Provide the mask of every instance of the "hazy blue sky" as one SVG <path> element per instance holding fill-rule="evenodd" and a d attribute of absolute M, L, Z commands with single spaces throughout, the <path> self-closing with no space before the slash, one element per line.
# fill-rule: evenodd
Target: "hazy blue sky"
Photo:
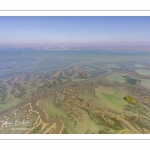
<path fill-rule="evenodd" d="M 150 17 L 92 17 L 34 17 L 4 17 L 0 16 L 0 47 L 40 47 L 63 46 L 150 46 Z"/>

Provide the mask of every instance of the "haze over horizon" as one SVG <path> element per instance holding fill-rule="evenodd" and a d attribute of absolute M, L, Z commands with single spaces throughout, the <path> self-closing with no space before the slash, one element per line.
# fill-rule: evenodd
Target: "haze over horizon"
<path fill-rule="evenodd" d="M 26 17 L 23 16 L 19 17 L 6 17 L 0 16 L 0 48 L 8 48 L 13 47 L 18 48 L 33 47 L 31 48 L 38 47 L 69 47 L 73 46 L 78 47 L 82 47 L 86 46 L 93 47 L 116 46 L 121 47 L 121 46 L 136 47 L 140 46 L 141 47 L 150 47 L 150 32 L 149 28 L 150 24 L 150 17 L 136 17 L 138 16 L 130 17 L 123 17 L 125 16 L 117 17 L 90 16 L 82 17 L 83 16 L 76 17 L 72 16 L 70 17 L 46 16 L 48 17 L 40 16 L 34 17 L 30 16 Z"/>

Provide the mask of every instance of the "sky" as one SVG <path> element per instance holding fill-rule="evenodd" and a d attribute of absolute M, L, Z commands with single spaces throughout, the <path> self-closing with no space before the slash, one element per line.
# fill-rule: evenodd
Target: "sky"
<path fill-rule="evenodd" d="M 150 46 L 150 16 L 144 17 L 133 16 L 135 17 L 130 16 L 126 17 L 122 16 L 121 17 L 117 17 L 95 16 L 67 16 L 44 16 L 25 16 L 16 17 L 14 16 L 9 17 L 7 16 L 0 16 L 0 48 L 15 47 L 57 47 L 84 46 Z"/>

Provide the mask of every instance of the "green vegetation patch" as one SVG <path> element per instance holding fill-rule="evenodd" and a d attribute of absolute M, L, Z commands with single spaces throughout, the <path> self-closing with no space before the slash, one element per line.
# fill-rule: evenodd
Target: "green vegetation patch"
<path fill-rule="evenodd" d="M 104 87 L 100 86 L 102 87 L 97 88 L 95 92 L 96 92 L 96 94 L 100 100 L 102 100 L 106 105 L 110 107 L 118 110 L 122 110 L 124 106 L 128 104 L 127 102 L 123 100 L 124 98 L 127 94 L 124 90 L 124 89 L 119 90 L 115 88 L 109 87 Z"/>
<path fill-rule="evenodd" d="M 47 113 L 52 117 L 61 117 L 65 116 L 65 112 L 59 107 L 55 107 L 52 103 L 51 105 L 47 100 L 43 100 L 39 102 L 41 103 L 40 104 L 44 110 L 46 110 Z"/>
<path fill-rule="evenodd" d="M 108 78 L 108 79 L 112 81 L 116 81 L 120 83 L 125 83 L 126 77 L 128 77 L 123 74 L 119 73 L 113 73 L 109 75 Z"/>
<path fill-rule="evenodd" d="M 126 76 L 121 76 L 124 78 L 129 78 Z"/>
<path fill-rule="evenodd" d="M 135 99 L 129 96 L 124 97 L 125 100 L 130 103 L 135 103 L 137 101 Z"/>

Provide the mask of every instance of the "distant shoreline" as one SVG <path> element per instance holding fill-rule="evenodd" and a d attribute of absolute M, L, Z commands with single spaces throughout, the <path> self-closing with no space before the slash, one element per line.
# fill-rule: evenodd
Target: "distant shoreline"
<path fill-rule="evenodd" d="M 68 48 L 62 47 L 44 47 L 46 48 L 40 47 L 34 47 L 36 48 L 28 47 L 14 47 L 4 48 L 0 48 L 0 52 L 2 50 L 36 50 L 51 51 L 61 51 L 59 50 L 64 51 L 93 51 L 108 52 L 150 52 L 150 46 L 137 46 L 129 47 L 121 46 L 123 47 L 118 46 L 114 47 L 113 46 L 111 47 L 107 46 L 109 47 L 66 47 Z"/>

